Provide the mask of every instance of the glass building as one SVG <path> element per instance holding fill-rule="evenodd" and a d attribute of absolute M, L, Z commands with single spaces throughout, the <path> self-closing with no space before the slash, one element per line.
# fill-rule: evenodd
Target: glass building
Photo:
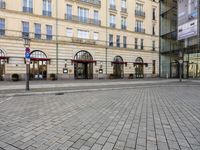
<path fill-rule="evenodd" d="M 200 78 L 200 56 L 199 33 L 199 29 L 196 30 L 197 34 L 194 36 L 190 36 L 186 38 L 180 39 L 182 40 L 177 40 L 178 34 L 177 36 L 178 31 L 180 34 L 180 29 L 178 29 L 178 23 L 183 20 L 180 15 L 180 11 L 178 16 L 178 4 L 177 0 L 160 0 L 160 76 L 162 77 L 177 78 L 180 76 L 180 71 L 181 73 L 183 78 Z M 184 4 L 183 6 L 188 8 L 186 10 L 182 9 L 183 10 L 185 14 L 182 16 L 187 16 L 188 20 L 192 20 L 191 15 L 189 19 L 189 12 L 191 12 L 196 9 L 196 15 L 197 19 L 196 23 L 199 28 L 199 7 L 198 0 L 190 0 L 184 1 L 184 0 L 179 3 L 183 2 Z M 181 61 L 179 60 L 183 60 L 183 64 Z M 187 11 L 187 15 L 185 15 L 186 13 L 185 12 Z"/>

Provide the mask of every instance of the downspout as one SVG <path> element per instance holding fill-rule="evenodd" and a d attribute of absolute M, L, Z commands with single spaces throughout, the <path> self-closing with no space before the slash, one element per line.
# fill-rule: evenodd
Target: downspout
<path fill-rule="evenodd" d="M 58 79 L 58 47 L 59 49 L 58 44 L 58 0 L 56 0 L 56 75 Z"/>

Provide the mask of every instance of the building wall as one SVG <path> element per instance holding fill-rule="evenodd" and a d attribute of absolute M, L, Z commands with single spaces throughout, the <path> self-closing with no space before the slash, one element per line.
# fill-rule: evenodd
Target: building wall
<path fill-rule="evenodd" d="M 56 7 L 56 0 L 52 0 L 52 17 L 47 17 L 42 15 L 43 5 L 42 0 L 33 1 L 33 14 L 22 12 L 23 0 L 6 0 L 6 9 L 0 9 L 0 18 L 5 19 L 5 35 L 0 37 L 0 47 L 6 54 L 9 58 L 9 62 L 5 63 L 5 75 L 8 80 L 13 73 L 21 74 L 20 75 L 23 80 L 25 74 L 24 51 L 24 47 L 22 37 L 22 21 L 26 21 L 29 22 L 29 27 L 31 42 L 30 47 L 31 51 L 40 50 L 44 52 L 50 60 L 47 66 L 48 75 L 52 73 L 56 73 L 57 68 L 56 63 L 56 43 L 58 43 L 58 71 L 59 77 L 66 78 L 74 78 L 74 65 L 71 60 L 74 59 L 74 55 L 80 50 L 84 50 L 89 52 L 97 62 L 94 66 L 93 72 L 95 77 L 99 76 L 97 70 L 100 68 L 100 63 L 102 63 L 104 72 L 104 76 L 107 76 L 105 71 L 106 69 L 106 47 L 107 49 L 107 74 L 113 74 L 113 67 L 111 64 L 115 56 L 121 56 L 124 61 L 128 63 L 126 67 L 124 64 L 124 73 L 126 77 L 130 74 L 135 72 L 133 63 L 137 57 L 141 57 L 148 66 L 144 67 L 144 74 L 147 76 L 152 76 L 152 61 L 156 59 L 156 74 L 159 74 L 159 33 L 158 29 L 159 25 L 159 4 L 150 0 L 146 1 L 142 1 L 136 0 L 137 1 L 128 0 L 126 1 L 127 13 L 121 13 L 121 0 L 116 0 L 116 11 L 110 10 L 109 1 L 102 0 L 100 5 L 89 4 L 78 0 L 57 0 L 57 10 Z M 83 7 L 89 9 L 89 15 L 92 19 L 94 10 L 98 10 L 99 12 L 101 24 L 100 26 L 78 22 L 70 21 L 65 19 L 66 9 L 67 3 L 73 6 L 73 15 L 77 15 L 77 7 Z M 77 38 L 77 30 L 79 29 L 89 31 L 90 35 L 89 40 L 85 40 L 80 43 L 72 39 Z M 41 29 L 42 39 L 38 40 L 34 39 L 34 26 L 35 22 L 41 24 Z M 144 17 L 139 17 L 135 16 L 135 11 L 136 3 L 140 3 L 143 4 L 143 11 L 146 12 Z M 139 33 L 135 32 L 135 25 L 136 20 L 142 20 L 145 29 L 145 33 Z M 52 25 L 53 29 L 53 39 L 50 41 L 46 40 L 46 25 Z M 109 18 L 110 14 L 114 14 L 116 17 L 116 28 L 109 28 Z M 138 37 L 138 45 L 140 45 L 140 39 L 144 39 L 144 49 L 135 49 L 134 41 Z M 125 16 L 127 19 L 127 30 L 121 30 L 121 16 Z M 114 47 L 110 47 L 106 44 L 108 39 L 109 34 L 113 34 Z M 73 28 L 73 37 L 66 37 L 66 28 Z M 116 35 L 120 35 L 121 48 L 117 48 L 115 43 L 116 39 Z M 122 48 L 123 36 L 127 36 L 127 48 Z M 65 66 L 65 62 L 67 62 L 67 67 L 69 71 L 68 75 L 63 74 L 63 69 Z M 156 8 L 156 20 L 152 20 L 152 8 Z M 98 40 L 94 41 L 93 36 L 94 32 L 98 32 L 99 36 Z M 155 24 L 156 35 L 152 35 L 152 25 Z M 155 41 L 155 51 L 152 50 L 152 41 Z M 105 16 L 107 11 L 107 17 Z"/>

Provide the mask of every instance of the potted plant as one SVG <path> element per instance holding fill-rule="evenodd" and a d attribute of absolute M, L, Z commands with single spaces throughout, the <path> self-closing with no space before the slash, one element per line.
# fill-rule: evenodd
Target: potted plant
<path fill-rule="evenodd" d="M 17 74 L 12 74 L 12 81 L 19 81 L 19 75 Z"/>
<path fill-rule="evenodd" d="M 133 79 L 134 75 L 133 74 L 129 74 L 129 79 Z"/>
<path fill-rule="evenodd" d="M 52 73 L 51 75 L 50 73 L 50 80 L 55 81 L 53 80 L 57 80 L 56 74 Z"/>
<path fill-rule="evenodd" d="M 110 74 L 109 77 L 109 79 L 114 79 L 114 75 L 112 74 Z"/>

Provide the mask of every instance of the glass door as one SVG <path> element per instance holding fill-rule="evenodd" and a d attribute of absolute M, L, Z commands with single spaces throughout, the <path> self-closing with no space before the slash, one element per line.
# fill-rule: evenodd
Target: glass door
<path fill-rule="evenodd" d="M 30 65 L 30 78 L 33 79 L 42 79 L 40 80 L 45 79 L 47 78 L 47 66 L 46 61 L 32 61 Z"/>
<path fill-rule="evenodd" d="M 137 64 L 135 68 L 135 72 L 136 78 L 144 78 L 143 65 L 144 64 Z"/>

